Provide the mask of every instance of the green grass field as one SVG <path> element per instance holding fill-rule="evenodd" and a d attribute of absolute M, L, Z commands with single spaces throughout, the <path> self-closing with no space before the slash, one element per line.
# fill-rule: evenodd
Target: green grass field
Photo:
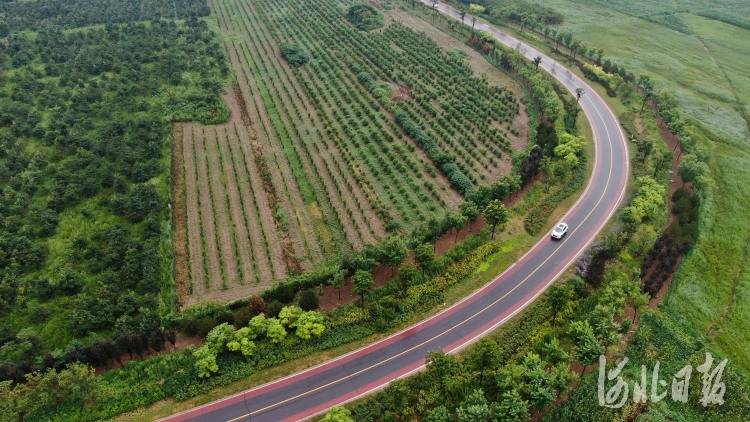
<path fill-rule="evenodd" d="M 748 138 L 748 124 L 736 108 L 738 99 L 747 114 L 748 110 L 747 100 L 750 96 L 750 70 L 744 64 L 750 52 L 750 31 L 727 23 L 702 17 L 685 11 L 691 9 L 690 2 L 678 2 L 677 14 L 672 7 L 671 13 L 690 30 L 691 34 L 686 34 L 657 23 L 634 16 L 640 13 L 648 14 L 649 10 L 635 10 L 630 14 L 621 13 L 623 2 L 615 2 L 613 8 L 605 7 L 594 1 L 546 0 L 545 5 L 561 11 L 566 17 L 561 29 L 572 34 L 588 45 L 604 49 L 606 57 L 638 74 L 649 74 L 657 83 L 657 88 L 673 91 L 684 111 L 704 123 L 714 131 L 723 132 L 733 137 Z M 750 9 L 750 2 L 744 1 L 739 7 L 738 12 Z M 633 2 L 633 10 L 641 6 Z"/>
<path fill-rule="evenodd" d="M 664 304 L 664 310 L 689 331 L 696 330 L 711 339 L 713 346 L 728 357 L 733 366 L 750 372 L 750 338 L 747 327 L 750 322 L 750 303 L 747 292 L 750 285 L 750 269 L 747 259 L 750 231 L 742 229 L 750 220 L 750 173 L 748 145 L 750 138 L 750 105 L 750 69 L 745 65 L 750 54 L 750 31 L 746 23 L 750 1 L 740 1 L 731 3 L 679 1 L 649 4 L 631 1 L 586 1 L 554 0 L 543 3 L 563 13 L 565 20 L 560 29 L 571 33 L 587 45 L 605 49 L 606 57 L 637 74 L 647 74 L 655 81 L 657 88 L 673 92 L 685 114 L 705 128 L 700 135 L 708 138 L 712 147 L 711 168 L 717 187 L 707 194 L 703 206 L 700 241 L 684 262 Z"/>

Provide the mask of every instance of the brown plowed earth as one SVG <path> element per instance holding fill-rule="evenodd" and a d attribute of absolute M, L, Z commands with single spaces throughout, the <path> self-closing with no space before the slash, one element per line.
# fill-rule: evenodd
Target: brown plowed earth
<path fill-rule="evenodd" d="M 256 103 L 247 105 L 258 115 L 266 136 L 253 142 L 253 148 L 256 153 L 256 165 L 265 165 L 270 176 L 270 183 L 268 178 L 264 178 L 264 186 L 273 210 L 282 209 L 289 227 L 285 227 L 284 221 L 280 218 L 279 213 L 275 212 L 278 236 L 283 244 L 284 257 L 289 270 L 297 272 L 303 270 L 299 261 L 308 254 L 306 247 L 318 247 L 316 243 L 306 244 L 305 237 L 310 233 L 311 222 L 309 216 L 303 220 L 298 219 L 300 215 L 305 215 L 306 207 L 285 154 L 282 149 L 280 140 L 277 136 L 270 118 L 261 100 L 261 95 L 253 74 L 247 77 L 247 88 L 253 91 L 250 97 L 254 99 Z M 251 69 L 249 63 L 245 62 L 246 69 Z M 244 69 L 235 67 L 235 69 L 244 71 Z M 261 174 L 266 173 L 260 168 Z M 245 86 L 241 85 L 244 91 Z"/>
<path fill-rule="evenodd" d="M 234 124 L 226 129 L 222 126 L 216 128 L 220 133 L 218 140 L 218 145 L 224 169 L 224 178 L 227 182 L 227 193 L 229 201 L 229 208 L 232 224 L 232 231 L 234 235 L 242 276 L 240 280 L 240 284 L 251 284 L 255 279 L 256 274 L 253 268 L 254 254 L 248 237 L 249 231 L 247 227 L 243 208 L 242 196 L 239 190 L 241 181 L 239 177 L 235 162 L 236 158 L 229 151 L 229 140 L 234 133 Z M 247 191 L 247 186 L 245 185 L 243 190 Z"/>
<path fill-rule="evenodd" d="M 242 169 L 238 168 L 240 186 L 243 190 L 244 206 L 245 214 L 249 229 L 249 236 L 252 242 L 255 260 L 258 272 L 258 280 L 261 284 L 270 282 L 276 278 L 273 270 L 277 265 L 283 269 L 280 246 L 274 241 L 276 233 L 272 213 L 263 189 L 261 178 L 253 162 L 253 154 L 251 150 L 250 140 L 247 131 L 238 125 L 233 125 L 234 136 L 230 146 L 233 155 L 242 159 Z M 270 239 L 267 247 L 265 239 Z"/>
<path fill-rule="evenodd" d="M 175 260 L 174 277 L 178 301 L 180 304 L 190 293 L 190 276 L 188 268 L 187 220 L 185 190 L 185 163 L 183 153 L 183 125 L 175 122 L 172 126 L 172 139 L 173 157 L 171 162 L 173 199 L 174 203 L 172 210 L 173 225 L 172 236 L 173 255 Z"/>
<path fill-rule="evenodd" d="M 311 260 L 318 261 L 322 260 L 322 252 L 319 244 L 320 240 L 313 229 L 314 225 L 306 204 L 301 202 L 302 198 L 297 191 L 297 197 L 292 197 L 296 205 L 291 208 L 285 207 L 285 213 L 286 217 L 295 216 L 292 220 L 287 219 L 289 223 L 289 231 L 282 227 L 283 231 L 288 235 L 293 243 L 294 250 L 288 250 L 290 258 L 294 260 L 290 268 L 297 272 L 302 269 L 308 270 L 312 268 Z M 269 53 L 266 49 L 269 41 L 252 38 L 256 41 L 251 43 L 243 42 L 244 50 L 251 55 L 257 72 L 278 76 L 278 70 L 269 67 L 266 61 L 269 54 L 276 54 L 273 50 Z M 276 78 L 265 78 L 264 81 L 269 94 L 273 97 L 280 91 L 274 84 Z M 282 120 L 284 119 L 285 103 L 272 99 L 275 108 Z M 295 177 L 285 178 L 287 189 L 292 188 L 298 191 Z M 276 154 L 275 157 L 282 157 L 283 165 L 291 165 L 285 154 Z M 286 124 L 284 128 L 292 142 L 293 131 Z M 284 151 L 278 138 L 273 146 Z M 246 70 L 254 68 L 246 60 Z M 254 15 L 248 12 L 248 18 L 252 19 Z M 260 48 L 264 48 L 264 52 L 260 52 Z M 273 127 L 274 134 L 277 128 Z M 294 192 L 290 190 L 281 192 Z M 268 111 L 263 108 L 264 112 Z"/>
<path fill-rule="evenodd" d="M 284 209 L 279 203 L 277 195 L 277 186 L 286 187 L 285 178 L 280 173 L 285 170 L 278 167 L 268 168 L 266 155 L 270 153 L 263 147 L 272 148 L 271 143 L 278 140 L 268 140 L 265 136 L 261 139 L 254 130 L 244 127 L 237 127 L 240 135 L 248 138 L 246 156 L 250 165 L 257 170 L 266 202 L 267 214 L 271 218 L 271 222 L 266 228 L 275 228 L 274 235 L 268 238 L 269 244 L 277 246 L 271 256 L 275 258 L 273 267 L 275 279 L 281 279 L 286 277 L 288 266 L 291 262 L 294 251 L 286 231 L 279 220 L 277 210 L 279 206 Z M 257 120 L 265 135 L 269 135 L 270 121 L 260 103 L 260 95 L 255 85 L 254 76 L 246 74 L 237 55 L 235 44 L 228 44 L 227 46 L 233 66 L 237 74 L 245 78 L 238 83 L 244 99 L 249 98 L 254 100 L 247 104 L 248 109 Z"/>
<path fill-rule="evenodd" d="M 232 90 L 234 94 L 234 99 L 233 104 L 236 104 L 238 106 L 242 122 L 243 122 L 244 126 L 249 127 L 251 126 L 251 120 L 249 114 L 247 110 L 247 105 L 238 84 L 236 82 L 232 84 Z M 229 121 L 230 124 L 234 123 L 233 121 Z"/>
<path fill-rule="evenodd" d="M 215 217 L 223 271 L 223 280 L 221 280 L 221 289 L 239 282 L 239 277 L 235 245 L 232 235 L 236 230 L 229 217 L 231 212 L 229 208 L 228 198 L 223 181 L 222 174 L 226 171 L 223 167 L 225 163 L 220 160 L 218 145 L 219 139 L 225 136 L 223 127 L 215 127 L 204 130 L 211 135 L 205 137 L 206 149 L 211 174 L 210 178 Z"/>
<path fill-rule="evenodd" d="M 198 185 L 199 203 L 201 214 L 201 223 L 203 231 L 204 248 L 203 251 L 206 257 L 208 280 L 208 286 L 212 289 L 221 287 L 222 279 L 222 271 L 220 262 L 214 217 L 215 210 L 212 201 L 208 165 L 206 154 L 206 146 L 204 140 L 209 135 L 199 125 L 194 128 L 194 139 L 196 154 L 196 164 L 198 171 Z"/>
<path fill-rule="evenodd" d="M 203 246 L 200 209 L 198 195 L 197 171 L 195 158 L 196 154 L 194 143 L 193 126 L 188 124 L 181 124 L 183 129 L 183 154 L 185 161 L 185 184 L 187 223 L 189 270 L 191 286 L 191 297 L 204 293 L 206 289 L 206 275 L 204 264 Z M 184 303 L 189 302 L 189 298 L 183 298 Z"/>

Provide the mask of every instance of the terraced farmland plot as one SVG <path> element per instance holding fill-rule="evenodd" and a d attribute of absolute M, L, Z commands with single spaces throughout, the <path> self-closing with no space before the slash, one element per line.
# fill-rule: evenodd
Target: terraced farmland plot
<path fill-rule="evenodd" d="M 512 122 L 526 122 L 518 100 L 510 91 L 479 78 L 460 56 L 441 50 L 432 40 L 389 18 L 390 25 L 378 31 L 361 32 L 345 20 L 347 4 L 332 0 L 211 0 L 210 5 L 223 34 L 237 81 L 225 97 L 234 112 L 229 124 L 205 127 L 182 123 L 176 131 L 184 165 L 184 233 L 177 220 L 176 239 L 186 239 L 186 245 L 176 245 L 178 284 L 189 287 L 184 303 L 238 297 L 267 288 L 272 282 L 311 269 L 315 264 L 378 241 L 390 231 L 408 231 L 459 206 L 464 188 L 491 182 L 510 170 Z M 283 45 L 301 46 L 310 61 L 300 67 L 290 66 L 280 52 Z M 424 139 L 413 139 L 416 127 Z"/>

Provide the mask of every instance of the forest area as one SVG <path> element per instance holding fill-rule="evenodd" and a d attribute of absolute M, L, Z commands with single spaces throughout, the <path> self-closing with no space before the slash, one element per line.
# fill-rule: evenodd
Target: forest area
<path fill-rule="evenodd" d="M 208 123 L 227 119 L 228 111 L 219 96 L 227 70 L 224 52 L 210 27 L 200 17 L 209 13 L 200 1 L 188 2 L 176 10 L 174 2 L 119 3 L 46 1 L 43 9 L 35 2 L 3 2 L 0 7 L 6 37 L 0 45 L 0 220 L 0 379 L 22 381 L 24 373 L 60 367 L 75 361 L 93 362 L 114 345 L 138 349 L 165 342 L 163 317 L 175 309 L 172 281 L 169 216 L 170 124 L 172 120 L 196 120 Z M 182 21 L 154 19 L 144 22 L 143 8 L 164 11 L 163 16 L 186 18 Z"/>

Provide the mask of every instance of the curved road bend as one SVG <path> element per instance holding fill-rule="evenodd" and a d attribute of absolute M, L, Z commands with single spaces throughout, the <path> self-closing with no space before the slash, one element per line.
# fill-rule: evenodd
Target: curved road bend
<path fill-rule="evenodd" d="M 605 225 L 622 199 L 626 188 L 629 161 L 626 142 L 617 120 L 600 96 L 583 81 L 545 55 L 521 43 L 521 51 L 530 59 L 542 56 L 540 66 L 552 74 L 572 93 L 579 87 L 586 91 L 580 102 L 593 130 L 596 150 L 593 174 L 584 193 L 563 218 L 570 226 L 570 232 L 560 241 L 552 241 L 547 234 L 519 260 L 492 281 L 466 298 L 436 315 L 374 344 L 293 375 L 167 418 L 168 421 L 286 421 L 301 420 L 384 387 L 392 380 L 409 375 L 423 368 L 426 354 L 430 351 L 444 350 L 449 353 L 460 350 L 503 323 L 530 303 L 573 262 Z M 513 48 L 519 46 L 519 41 L 482 23 L 476 23 L 478 29 L 491 31 L 499 41 Z M 439 11 L 460 20 L 458 11 L 439 3 Z"/>

